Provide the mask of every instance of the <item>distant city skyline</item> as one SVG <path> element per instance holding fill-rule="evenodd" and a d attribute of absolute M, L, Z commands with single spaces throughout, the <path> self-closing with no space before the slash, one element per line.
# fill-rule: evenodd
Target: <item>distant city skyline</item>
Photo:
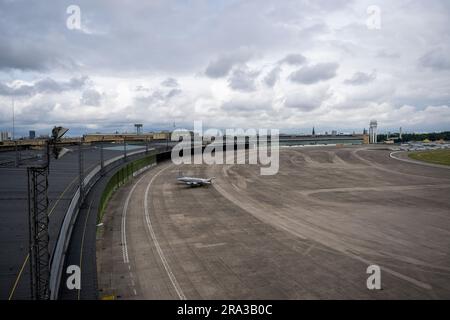
<path fill-rule="evenodd" d="M 81 136 L 85 134 L 106 133 L 115 133 L 116 131 L 119 133 L 135 133 L 135 129 L 133 125 L 122 127 L 116 130 L 110 128 L 103 130 L 86 130 L 83 128 L 70 128 L 66 136 L 69 137 L 74 137 Z M 358 129 L 347 128 L 341 129 L 325 128 L 314 126 L 315 134 L 320 135 L 328 133 L 330 135 L 334 133 L 332 132 L 336 130 L 336 134 L 352 134 L 353 132 L 357 134 L 362 134 L 365 128 L 368 135 L 369 131 L 369 127 Z M 27 131 L 23 130 L 16 131 L 16 139 L 21 138 L 28 138 L 30 130 L 35 131 L 36 138 L 51 134 L 51 126 L 46 130 L 44 129 L 40 130 L 27 129 Z M 309 128 L 305 127 L 303 128 L 285 128 L 280 130 L 280 134 L 298 134 L 311 135 L 312 127 Z M 175 128 L 171 127 L 146 127 L 144 124 L 142 131 L 144 133 L 148 132 L 171 131 Z M 399 134 L 400 128 L 386 128 L 378 127 L 377 134 L 381 135 L 389 133 L 389 134 Z M 450 131 L 450 130 L 434 130 L 426 131 L 406 130 L 402 128 L 402 134 L 415 133 L 417 134 L 422 133 L 429 133 Z M 177 129 L 185 129 L 192 130 L 193 126 L 177 126 Z M 12 136 L 11 130 L 0 128 L 0 132 L 8 132 L 10 137 Z M 228 128 L 222 127 L 224 128 L 216 128 L 223 131 Z M 204 130 L 209 129 L 209 127 L 204 127 Z"/>

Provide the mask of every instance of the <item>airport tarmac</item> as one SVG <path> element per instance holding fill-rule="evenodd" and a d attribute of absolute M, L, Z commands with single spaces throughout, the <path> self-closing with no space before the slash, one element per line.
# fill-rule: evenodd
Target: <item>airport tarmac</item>
<path fill-rule="evenodd" d="M 176 166 L 170 162 L 163 163 L 143 174 L 117 192 L 110 201 L 97 240 L 97 262 L 99 298 L 113 295 L 121 299 L 450 299 L 450 170 L 400 161 L 390 157 L 390 150 L 361 147 L 333 147 L 295 148 L 282 149 L 280 153 L 280 169 L 277 175 L 262 177 L 256 165 L 188 165 Z M 217 177 L 212 186 L 193 188 L 175 182 L 180 170 L 185 175 L 200 177 Z M 373 264 L 381 268 L 381 290 L 369 290 L 366 285 L 368 266 Z"/>

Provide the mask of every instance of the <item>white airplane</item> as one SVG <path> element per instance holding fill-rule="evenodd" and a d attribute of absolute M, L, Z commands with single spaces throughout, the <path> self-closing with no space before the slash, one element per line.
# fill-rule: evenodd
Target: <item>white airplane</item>
<path fill-rule="evenodd" d="M 193 186 L 193 187 L 196 186 L 211 185 L 212 184 L 212 180 L 216 177 L 208 178 L 203 178 L 191 177 L 181 176 L 183 177 L 178 177 L 177 180 L 179 182 L 185 183 L 186 185 Z"/>

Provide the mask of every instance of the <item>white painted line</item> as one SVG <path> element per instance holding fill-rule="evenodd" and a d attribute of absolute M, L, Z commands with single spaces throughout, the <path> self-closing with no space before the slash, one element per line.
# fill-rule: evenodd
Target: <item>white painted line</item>
<path fill-rule="evenodd" d="M 381 270 L 382 270 L 394 276 L 403 280 L 411 283 L 417 286 L 418 287 L 428 290 L 432 290 L 433 289 L 431 285 L 405 275 L 386 267 L 380 266 Z M 344 250 L 344 252 L 355 259 L 360 261 L 368 265 L 372 265 L 377 263 L 375 263 L 347 250 Z"/>
<path fill-rule="evenodd" d="M 450 169 L 450 166 L 443 165 L 432 163 L 428 163 L 423 161 L 408 159 L 401 158 L 396 156 L 396 154 L 401 153 L 406 151 L 394 151 L 389 154 L 390 158 L 401 161 L 414 164 L 426 166 L 430 167 L 446 169 Z"/>
<path fill-rule="evenodd" d="M 121 230 L 122 249 L 123 255 L 123 259 L 124 263 L 129 263 L 128 251 L 127 246 L 126 225 L 126 219 L 129 202 L 133 192 L 142 179 L 146 176 L 144 175 L 136 182 L 130 191 L 126 199 L 123 209 L 122 217 Z"/>
<path fill-rule="evenodd" d="M 145 219 L 149 232 L 154 243 L 159 256 L 162 262 L 168 276 L 180 300 L 186 300 L 186 297 L 178 283 L 176 278 L 171 269 L 161 248 L 154 232 L 149 215 L 148 204 L 148 193 L 152 183 L 157 176 L 165 170 L 171 166 L 169 166 L 160 170 L 158 173 L 153 176 L 148 185 L 145 192 L 144 203 L 144 213 Z"/>
<path fill-rule="evenodd" d="M 194 246 L 197 248 L 208 248 L 220 246 L 226 245 L 226 243 L 224 242 L 220 243 L 206 244 L 200 243 L 196 243 Z"/>

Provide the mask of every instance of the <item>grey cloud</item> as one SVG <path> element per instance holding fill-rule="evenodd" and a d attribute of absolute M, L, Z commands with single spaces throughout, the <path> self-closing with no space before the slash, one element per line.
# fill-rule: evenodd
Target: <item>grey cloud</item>
<path fill-rule="evenodd" d="M 135 101 L 139 104 L 151 105 L 165 100 L 165 95 L 162 91 L 158 90 L 157 90 L 146 96 L 140 96 L 135 98 Z"/>
<path fill-rule="evenodd" d="M 173 88 L 178 87 L 179 85 L 177 80 L 173 78 L 168 78 L 166 79 L 162 82 L 161 83 L 162 86 Z"/>
<path fill-rule="evenodd" d="M 0 82 L 0 95 L 31 96 L 40 93 L 59 93 L 64 91 L 75 90 L 80 89 L 86 85 L 89 79 L 85 77 L 73 78 L 68 81 L 63 81 L 59 82 L 49 77 L 39 80 L 30 85 L 26 84 L 23 84 L 19 86 L 10 86 Z"/>
<path fill-rule="evenodd" d="M 279 66 L 276 66 L 265 76 L 264 81 L 267 86 L 272 87 L 273 87 L 278 80 L 279 80 L 281 69 Z"/>
<path fill-rule="evenodd" d="M 280 59 L 280 64 L 287 63 L 285 64 L 294 65 L 302 65 L 306 62 L 306 58 L 303 55 L 299 54 L 288 54 L 286 57 L 281 60 Z"/>
<path fill-rule="evenodd" d="M 354 73 L 352 77 L 351 78 L 344 81 L 344 83 L 351 85 L 362 85 L 367 84 L 374 81 L 376 78 L 376 71 L 371 72 L 373 73 L 367 74 L 369 73 L 358 72 Z"/>
<path fill-rule="evenodd" d="M 0 70 L 16 69 L 23 70 L 43 70 L 47 68 L 47 65 L 50 55 L 46 55 L 40 50 L 36 48 L 25 50 L 13 43 L 9 40 L 0 36 Z M 29 44 L 33 47 L 35 47 L 33 44 Z"/>
<path fill-rule="evenodd" d="M 251 70 L 245 66 L 233 69 L 232 73 L 228 80 L 229 86 L 234 90 L 242 91 L 247 92 L 256 90 L 255 84 L 255 80 L 259 73 L 259 71 Z"/>
<path fill-rule="evenodd" d="M 421 66 L 435 70 L 449 70 L 450 68 L 450 50 L 446 50 L 443 48 L 438 48 L 428 52 L 419 59 L 419 63 Z"/>
<path fill-rule="evenodd" d="M 273 109 L 270 101 L 258 101 L 257 99 L 247 100 L 237 99 L 233 99 L 222 104 L 221 109 L 229 114 L 245 116 L 254 115 L 272 111 Z"/>
<path fill-rule="evenodd" d="M 155 90 L 150 94 L 146 96 L 141 96 L 135 97 L 135 101 L 140 105 L 149 105 L 160 104 L 164 105 L 167 101 L 176 96 L 180 95 L 182 92 L 182 90 L 177 88 L 173 88 L 168 91 L 159 89 Z"/>
<path fill-rule="evenodd" d="M 298 91 L 288 94 L 284 102 L 284 106 L 291 109 L 296 109 L 303 112 L 309 112 L 316 109 L 320 107 L 323 101 L 324 101 L 330 97 L 329 87 L 322 85 L 317 88 L 311 91 Z"/>
<path fill-rule="evenodd" d="M 218 58 L 210 62 L 205 71 L 206 75 L 211 78 L 220 78 L 226 76 L 235 65 L 248 61 L 252 57 L 252 52 L 248 49 L 244 48 L 233 52 L 222 55 Z"/>
<path fill-rule="evenodd" d="M 400 58 L 400 54 L 397 53 L 387 52 L 384 50 L 380 50 L 382 51 L 377 52 L 376 57 L 381 58 L 391 59 L 395 59 Z"/>
<path fill-rule="evenodd" d="M 101 95 L 97 90 L 93 89 L 88 89 L 84 91 L 81 97 L 80 102 L 85 105 L 94 106 L 99 106 L 100 104 L 101 99 Z"/>
<path fill-rule="evenodd" d="M 308 112 L 320 107 L 321 103 L 321 101 L 317 99 L 307 99 L 305 100 L 301 98 L 303 97 L 297 96 L 289 96 L 286 100 L 284 105 L 288 108 L 296 109 L 304 112 Z"/>
<path fill-rule="evenodd" d="M 0 71 L 46 72 L 56 69 L 72 69 L 77 66 L 77 62 L 81 49 L 86 51 L 87 44 L 78 47 L 78 50 L 74 50 L 73 44 L 80 41 L 64 37 L 63 35 L 67 28 L 65 28 L 65 8 L 68 6 L 63 1 L 50 5 L 46 5 L 42 3 L 34 3 L 20 0 L 18 1 L 0 1 L 0 10 L 2 18 L 0 20 Z M 82 41 L 86 39 L 78 39 Z"/>
<path fill-rule="evenodd" d="M 135 87 L 135 91 L 141 92 L 140 91 L 146 92 L 150 91 L 150 89 L 141 85 L 139 85 Z"/>
<path fill-rule="evenodd" d="M 13 87 L 3 83 L 0 83 L 0 95 L 6 96 L 10 96 L 15 95 L 20 96 L 29 95 L 34 90 L 34 86 L 32 85 L 22 85 L 18 87 Z"/>
<path fill-rule="evenodd" d="M 182 90 L 178 89 L 174 89 L 170 90 L 166 95 L 166 98 L 171 98 L 181 94 L 182 92 Z"/>
<path fill-rule="evenodd" d="M 336 76 L 336 72 L 339 66 L 337 63 L 320 63 L 315 65 L 302 67 L 302 68 L 292 73 L 289 77 L 290 81 L 305 84 L 311 84 L 316 83 L 322 81 L 328 80 Z"/>

